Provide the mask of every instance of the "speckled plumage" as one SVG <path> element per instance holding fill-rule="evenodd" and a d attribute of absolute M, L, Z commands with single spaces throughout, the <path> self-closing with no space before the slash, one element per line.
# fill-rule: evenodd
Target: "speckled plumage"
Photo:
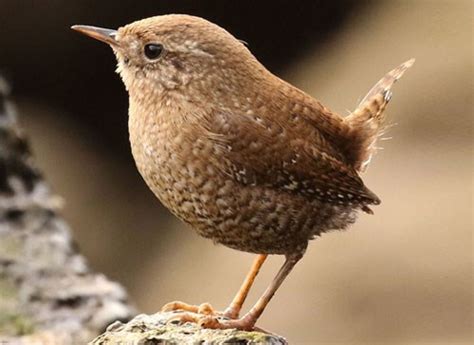
<path fill-rule="evenodd" d="M 117 57 L 118 70 L 129 93 L 129 127 L 132 152 L 139 171 L 150 188 L 167 208 L 203 236 L 234 249 L 260 254 L 238 293 L 225 314 L 230 320 L 217 320 L 209 316 L 209 305 L 200 307 L 174 302 L 165 306 L 164 310 L 183 309 L 198 313 L 198 317 L 185 313 L 181 316 L 183 321 L 196 320 L 207 327 L 251 329 L 275 292 L 305 251 L 309 240 L 326 231 L 345 228 L 355 220 L 358 211 L 372 212 L 368 206 L 380 204 L 379 198 L 365 186 L 358 174 L 365 169 L 375 149 L 375 143 L 383 128 L 383 112 L 391 96 L 391 87 L 414 62 L 409 61 L 390 72 L 376 84 L 353 113 L 344 118 L 326 108 L 318 101 L 272 74 L 261 65 L 244 45 L 225 30 L 203 19 L 185 15 L 165 15 L 134 22 L 117 31 L 77 25 L 75 29 L 111 45 Z M 287 259 L 270 286 L 252 309 L 242 319 L 237 319 L 244 300 L 267 254 L 283 254 Z M 147 56 L 147 47 L 152 43 L 160 55 Z"/>
<path fill-rule="evenodd" d="M 365 187 L 357 172 L 370 146 L 364 140 L 374 141 L 381 126 L 381 119 L 374 119 L 376 130 L 362 138 L 354 125 L 323 106 L 316 100 L 270 73 L 255 59 L 244 45 L 224 30 L 200 18 L 181 15 L 168 15 L 141 20 L 119 29 L 116 39 L 128 48 L 115 49 L 119 62 L 118 69 L 130 94 L 129 126 L 132 151 L 139 170 L 150 188 L 167 208 L 203 236 L 235 249 L 257 253 L 283 254 L 304 250 L 309 239 L 325 231 L 344 228 L 355 220 L 356 211 L 379 203 L 379 199 Z M 164 56 L 154 64 L 138 53 L 146 42 L 161 42 L 165 50 Z M 377 98 L 379 93 L 375 92 L 360 109 L 382 108 L 386 100 Z M 357 152 L 350 144 L 358 140 L 363 142 Z M 392 80 L 384 89 L 391 88 Z"/>

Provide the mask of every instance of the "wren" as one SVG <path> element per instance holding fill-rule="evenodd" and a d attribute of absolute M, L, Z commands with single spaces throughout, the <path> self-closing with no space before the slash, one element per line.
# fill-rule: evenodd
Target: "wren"
<path fill-rule="evenodd" d="M 162 15 L 138 21 L 115 30 L 86 26 L 72 26 L 78 31 L 110 45 L 119 61 L 117 69 L 129 94 L 129 130 L 132 153 L 139 171 L 154 194 L 177 217 L 188 224 L 200 235 L 233 249 L 258 254 L 252 268 L 230 306 L 221 314 L 206 303 L 197 306 L 175 301 L 164 306 L 163 310 L 182 310 L 176 315 L 181 321 L 198 321 L 203 327 L 251 330 L 281 283 L 304 254 L 309 241 L 324 232 L 346 228 L 354 222 L 359 211 L 371 213 L 370 205 L 379 205 L 380 199 L 365 186 L 359 175 L 365 169 L 376 149 L 376 141 L 384 129 L 384 110 L 391 97 L 391 87 L 415 61 L 411 59 L 390 72 L 375 85 L 350 115 L 343 117 L 327 108 L 314 98 L 269 72 L 252 54 L 242 42 L 220 27 L 201 18 L 187 15 Z M 251 310 L 239 319 L 241 307 L 261 266 L 269 254 L 285 255 L 286 260 L 271 284 Z"/>

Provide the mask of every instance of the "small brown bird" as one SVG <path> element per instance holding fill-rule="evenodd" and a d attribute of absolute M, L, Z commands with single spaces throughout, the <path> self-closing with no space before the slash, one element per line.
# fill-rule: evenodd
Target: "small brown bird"
<path fill-rule="evenodd" d="M 379 198 L 364 185 L 359 175 L 367 165 L 376 149 L 375 143 L 384 128 L 384 110 L 391 97 L 391 87 L 413 63 L 413 58 L 390 72 L 375 85 L 352 114 L 344 118 L 328 109 L 315 99 L 269 72 L 251 53 L 244 44 L 222 28 L 203 19 L 187 15 L 164 15 L 138 21 L 115 30 L 86 26 L 72 26 L 75 30 L 109 44 L 117 57 L 119 73 L 129 94 L 129 126 L 131 147 L 138 169 L 149 187 L 167 208 L 203 236 L 233 249 L 259 254 L 238 293 L 224 313 L 215 312 L 207 303 L 195 307 L 178 301 L 167 304 L 163 310 L 183 310 L 178 315 L 181 320 L 199 322 L 203 327 L 251 329 L 280 285 L 305 252 L 309 240 L 329 230 L 345 228 L 354 222 L 358 211 L 372 212 L 368 206 L 380 204 Z M 264 294 L 247 314 L 239 318 L 241 307 L 258 272 L 268 254 L 279 254 L 287 257 L 284 264 Z"/>

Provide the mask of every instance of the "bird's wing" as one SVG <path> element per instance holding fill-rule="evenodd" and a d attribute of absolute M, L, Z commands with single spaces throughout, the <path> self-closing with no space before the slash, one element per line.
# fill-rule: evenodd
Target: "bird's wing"
<path fill-rule="evenodd" d="M 212 139 L 220 146 L 221 158 L 224 163 L 225 173 L 231 176 L 240 183 L 247 185 L 260 186 L 278 189 L 287 193 L 293 193 L 336 205 L 352 205 L 364 207 L 369 204 L 376 204 L 380 202 L 376 195 L 366 188 L 355 170 L 343 163 L 342 159 L 320 133 L 316 141 L 309 138 L 301 138 L 289 127 L 267 118 L 244 114 L 234 114 L 218 113 L 208 123 L 207 133 L 212 133 Z"/>

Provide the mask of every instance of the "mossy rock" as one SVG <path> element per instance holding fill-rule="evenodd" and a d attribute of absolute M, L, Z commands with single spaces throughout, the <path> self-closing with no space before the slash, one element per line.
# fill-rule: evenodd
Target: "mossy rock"
<path fill-rule="evenodd" d="M 90 343 L 92 345 L 109 345 L 121 343 L 121 344 L 140 345 L 175 344 L 249 344 L 288 345 L 287 341 L 280 336 L 268 334 L 256 331 L 242 331 L 234 329 L 221 330 L 207 329 L 202 328 L 196 324 L 192 323 L 179 324 L 166 321 L 174 314 L 162 312 L 151 315 L 142 314 L 137 316 L 129 322 L 125 324 L 118 321 L 110 325 L 105 332 Z"/>

